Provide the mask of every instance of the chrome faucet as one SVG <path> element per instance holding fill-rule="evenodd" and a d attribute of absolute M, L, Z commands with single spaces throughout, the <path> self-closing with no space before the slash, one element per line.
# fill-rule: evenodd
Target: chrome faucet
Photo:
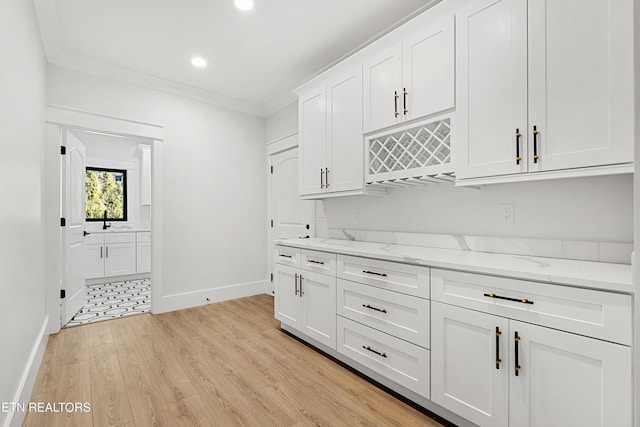
<path fill-rule="evenodd" d="M 105 230 L 110 227 L 111 227 L 111 224 L 109 222 L 108 226 L 106 221 L 107 219 L 107 210 L 105 210 L 103 216 L 103 230 Z"/>

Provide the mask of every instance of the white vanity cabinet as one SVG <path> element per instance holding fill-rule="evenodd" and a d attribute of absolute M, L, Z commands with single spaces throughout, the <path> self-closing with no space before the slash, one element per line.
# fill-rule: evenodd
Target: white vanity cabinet
<path fill-rule="evenodd" d="M 84 260 L 85 268 L 85 279 L 92 279 L 130 275 L 140 273 L 147 273 L 151 271 L 151 232 L 109 232 L 105 233 L 93 232 L 85 238 Z"/>
<path fill-rule="evenodd" d="M 307 336 L 333 349 L 336 349 L 336 276 L 325 274 L 324 267 L 332 263 L 335 265 L 335 254 L 330 254 L 282 247 L 278 246 L 275 252 L 274 284 L 275 302 L 275 317 L 283 323 L 293 328 Z M 301 256 L 305 261 L 301 267 L 297 267 L 300 263 Z"/>
<path fill-rule="evenodd" d="M 454 55 L 454 20 L 452 14 L 445 19 L 426 24 L 418 31 L 409 36 L 396 35 L 392 33 L 389 37 L 398 37 L 397 43 L 385 49 L 376 49 L 375 45 L 370 48 L 370 52 L 364 61 L 364 132 L 368 133 L 406 121 L 437 113 L 454 107 Z"/>
<path fill-rule="evenodd" d="M 574 426 L 632 426 L 631 347 L 631 298 L 626 295 L 472 274 L 432 269 L 432 365 L 431 400 L 481 426 L 529 426 L 533 427 Z"/>
<path fill-rule="evenodd" d="M 455 128 L 454 153 L 458 163 L 456 173 L 459 180 L 494 176 L 544 172 L 610 165 L 630 164 L 633 160 L 633 75 L 632 16 L 633 0 L 594 0 L 579 5 L 569 0 L 481 0 L 472 2 L 456 12 L 457 121 Z"/>

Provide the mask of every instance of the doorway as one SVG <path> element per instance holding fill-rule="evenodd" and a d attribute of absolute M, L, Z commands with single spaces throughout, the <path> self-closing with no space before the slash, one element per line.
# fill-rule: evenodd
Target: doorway
<path fill-rule="evenodd" d="M 107 245 L 104 234 L 100 236 L 104 224 L 102 219 L 88 224 L 85 208 L 84 190 L 87 160 L 95 162 L 94 169 L 115 169 L 128 172 L 132 168 L 125 163 L 113 165 L 100 164 L 100 158 L 108 157 L 103 153 L 84 155 L 85 167 L 78 167 L 80 156 L 74 155 L 76 171 L 74 175 L 66 173 L 67 162 L 71 162 L 63 152 L 72 150 L 66 146 L 71 139 L 81 144 L 89 139 L 109 138 L 148 146 L 147 165 L 150 171 L 148 192 L 144 195 L 149 200 L 148 204 L 137 202 L 127 208 L 127 221 L 119 221 L 120 218 L 108 216 L 106 223 L 120 233 L 113 233 L 108 246 L 109 256 L 113 261 L 109 270 L 102 270 L 111 275 L 116 271 L 121 278 L 147 277 L 153 285 L 150 301 L 152 314 L 161 312 L 162 280 L 162 270 L 155 267 L 160 265 L 162 257 L 162 187 L 156 184 L 162 181 L 163 131 L 162 126 L 137 122 L 60 107 L 46 106 L 44 167 L 45 251 L 45 276 L 47 292 L 47 308 L 49 319 L 48 333 L 57 333 L 77 308 L 78 289 L 85 290 L 84 285 L 99 281 L 105 282 L 105 278 L 94 278 L 92 282 L 85 278 L 86 254 L 84 248 L 87 243 L 95 245 L 97 254 L 102 249 L 102 257 L 107 258 Z M 146 272 L 138 273 L 137 257 L 138 250 L 146 251 L 148 261 Z M 74 207 L 68 201 L 68 180 L 66 176 L 75 176 Z M 82 240 L 71 238 L 68 224 L 73 224 L 73 233 L 81 232 Z M 142 163 L 142 152 L 139 160 L 133 168 L 139 176 Z M 135 191 L 137 199 L 144 197 L 137 182 Z M 75 251 L 70 257 L 67 253 L 68 249 Z M 139 239 L 142 244 L 141 248 L 135 245 Z M 78 262 L 79 256 L 82 252 L 83 260 Z M 147 235 L 138 236 L 137 231 Z M 67 217 L 74 219 L 67 223 Z"/>
<path fill-rule="evenodd" d="M 298 146 L 293 146 L 269 156 L 270 172 L 270 212 L 271 230 L 268 250 L 270 271 L 274 271 L 274 245 L 273 241 L 277 239 L 310 238 L 315 236 L 315 202 L 300 199 L 298 188 L 299 183 L 298 176 L 299 171 L 298 154 Z M 269 292 L 273 293 L 273 282 L 269 281 L 271 288 Z"/>

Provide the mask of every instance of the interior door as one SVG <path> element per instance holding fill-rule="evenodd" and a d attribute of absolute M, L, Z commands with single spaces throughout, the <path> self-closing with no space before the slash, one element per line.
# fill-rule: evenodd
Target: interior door
<path fill-rule="evenodd" d="M 71 319 L 80 309 L 85 302 L 84 243 L 85 219 L 85 182 L 86 148 L 71 132 L 65 131 L 66 153 L 62 161 L 62 195 L 63 199 L 62 204 L 63 209 L 62 217 L 66 219 L 66 226 L 62 228 L 63 256 L 62 288 L 65 292 L 66 296 L 63 302 L 63 325 L 68 323 Z"/>
<path fill-rule="evenodd" d="M 273 166 L 273 172 L 271 176 L 271 212 L 273 223 L 271 240 L 299 238 L 308 236 L 312 238 L 315 234 L 315 224 L 314 220 L 315 210 L 315 201 L 301 200 L 298 195 L 298 175 L 299 169 L 298 148 L 295 147 L 271 156 L 271 166 Z M 273 244 L 271 244 L 270 263 L 274 260 Z"/>

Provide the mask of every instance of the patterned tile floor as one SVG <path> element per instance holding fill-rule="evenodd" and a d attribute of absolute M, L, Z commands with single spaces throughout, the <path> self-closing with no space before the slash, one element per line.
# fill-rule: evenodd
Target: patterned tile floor
<path fill-rule="evenodd" d="M 128 281 L 120 281 L 116 282 L 92 285 L 87 285 L 87 302 L 66 326 L 72 326 L 127 316 L 146 312 L 150 311 L 150 288 L 151 284 L 149 278 Z"/>

